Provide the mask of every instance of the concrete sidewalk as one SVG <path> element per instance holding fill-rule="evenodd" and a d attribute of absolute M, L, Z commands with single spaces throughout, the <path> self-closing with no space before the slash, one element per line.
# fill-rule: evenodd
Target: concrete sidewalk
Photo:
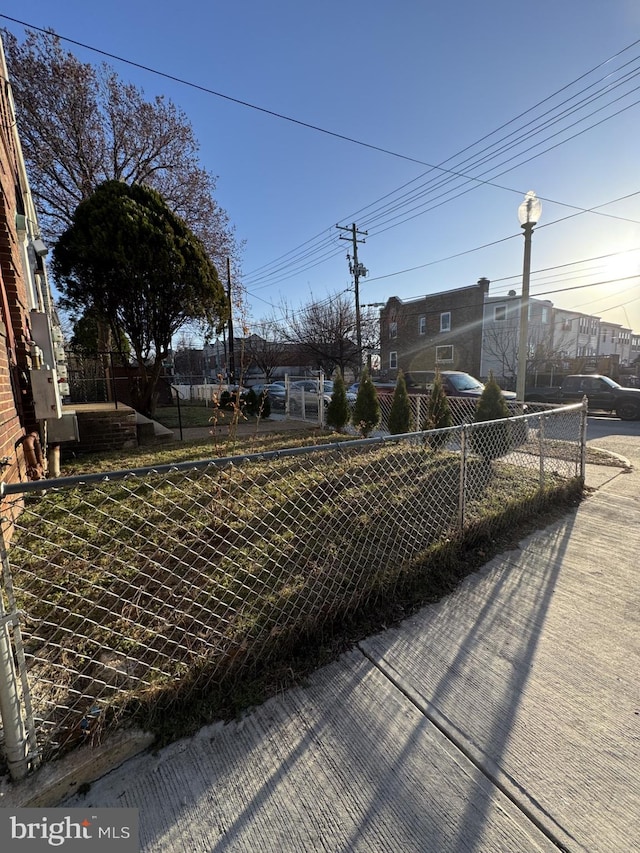
<path fill-rule="evenodd" d="M 523 541 L 518 550 L 502 554 L 466 580 L 456 592 L 394 628 L 364 641 L 336 662 L 314 674 L 307 685 L 275 697 L 237 723 L 216 724 L 155 754 L 142 753 L 93 784 L 87 794 L 66 799 L 65 807 L 138 807 L 143 851 L 248 851 L 336 851 L 393 851 L 424 853 L 446 851 L 625 851 L 640 850 L 639 808 L 640 798 L 640 652 L 638 568 L 640 517 L 640 474 L 589 465 L 586 484 L 597 489 L 575 512 Z"/>

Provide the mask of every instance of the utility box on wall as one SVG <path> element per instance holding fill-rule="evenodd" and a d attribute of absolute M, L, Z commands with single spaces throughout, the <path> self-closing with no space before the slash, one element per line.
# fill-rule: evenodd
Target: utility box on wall
<path fill-rule="evenodd" d="M 60 419 L 55 419 L 51 418 L 46 420 L 47 428 L 47 440 L 49 444 L 57 444 L 67 442 L 79 442 L 79 429 L 77 416 L 75 412 L 65 412 Z"/>
<path fill-rule="evenodd" d="M 51 369 L 38 369 L 30 371 L 30 375 L 36 420 L 43 420 L 49 418 L 61 418 L 62 414 L 61 400 L 58 391 L 58 382 L 56 371 Z"/>

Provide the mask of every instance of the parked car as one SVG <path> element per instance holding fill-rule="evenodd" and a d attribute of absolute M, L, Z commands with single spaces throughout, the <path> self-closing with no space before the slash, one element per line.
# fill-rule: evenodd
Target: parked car
<path fill-rule="evenodd" d="M 481 396 L 484 389 L 484 384 L 477 379 L 466 372 L 456 371 L 441 371 L 440 374 L 444 390 L 447 396 L 477 399 Z M 516 393 L 511 391 L 502 390 L 502 395 L 507 401 L 516 399 Z"/>
<path fill-rule="evenodd" d="M 259 383 L 252 386 L 254 393 L 259 396 L 265 393 L 268 395 L 272 408 L 284 408 L 286 400 L 286 389 L 284 383 L 277 382 L 271 383 Z"/>
<path fill-rule="evenodd" d="M 609 377 L 595 374 L 576 374 L 564 377 L 561 386 L 529 389 L 526 393 L 526 399 L 532 402 L 544 402 L 558 405 L 579 402 L 587 395 L 589 411 L 599 410 L 611 413 L 624 420 L 640 420 L 640 389 L 623 387 Z"/>
<path fill-rule="evenodd" d="M 295 381 L 290 384 L 289 404 L 291 412 L 298 410 L 302 407 L 303 399 L 305 408 L 317 409 L 320 393 L 319 380 L 309 379 Z M 322 388 L 322 394 L 325 407 L 329 404 L 334 390 L 334 382 L 330 380 L 324 380 Z M 347 402 L 354 403 L 357 395 L 347 390 Z"/>
<path fill-rule="evenodd" d="M 378 382 L 374 380 L 373 383 L 378 395 L 392 395 L 395 390 L 396 384 L 395 382 L 388 383 L 384 382 Z M 348 395 L 353 395 L 354 402 L 357 396 L 360 384 L 359 382 L 354 382 L 348 389 Z"/>

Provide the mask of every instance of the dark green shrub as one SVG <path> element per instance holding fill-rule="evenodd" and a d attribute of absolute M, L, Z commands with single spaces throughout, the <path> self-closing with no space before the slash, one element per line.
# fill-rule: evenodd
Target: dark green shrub
<path fill-rule="evenodd" d="M 406 383 L 403 373 L 399 371 L 397 381 L 393 396 L 389 420 L 389 431 L 393 436 L 410 432 L 413 428 L 413 419 L 410 401 L 407 390 Z"/>
<path fill-rule="evenodd" d="M 505 454 L 511 448 L 511 425 L 509 421 L 510 414 L 500 388 L 491 373 L 476 407 L 475 421 L 480 422 L 504 420 L 502 424 L 492 424 L 486 427 L 474 429 L 472 435 L 472 446 L 475 452 L 487 459 L 497 458 Z"/>
<path fill-rule="evenodd" d="M 260 396 L 258 402 L 258 410 L 257 415 L 263 418 L 269 418 L 271 413 L 271 400 L 268 394 L 265 390 Z"/>
<path fill-rule="evenodd" d="M 253 416 L 257 415 L 258 411 L 258 397 L 253 389 L 249 389 L 249 390 L 244 397 L 244 401 L 245 409 L 248 415 Z"/>
<path fill-rule="evenodd" d="M 437 430 L 447 428 L 453 426 L 453 418 L 449 403 L 444 389 L 440 373 L 436 372 L 432 388 L 427 403 L 427 410 L 425 419 L 422 426 L 422 430 Z M 427 440 L 430 446 L 435 450 L 439 448 L 445 443 L 447 436 L 443 433 L 439 433 L 428 437 Z"/>
<path fill-rule="evenodd" d="M 352 417 L 352 422 L 361 435 L 364 437 L 368 436 L 378 425 L 381 417 L 380 406 L 376 390 L 367 371 L 364 371 L 361 377 L 357 396 Z"/>
<path fill-rule="evenodd" d="M 347 399 L 345 385 L 342 375 L 339 372 L 334 382 L 332 395 L 326 411 L 326 424 L 340 433 L 352 417 Z"/>
<path fill-rule="evenodd" d="M 269 418 L 271 411 L 271 403 L 267 392 L 258 395 L 252 388 L 243 396 L 243 403 L 244 409 L 247 415 L 254 417 Z"/>
<path fill-rule="evenodd" d="M 231 411 L 229 410 L 233 410 L 235 401 L 234 395 L 230 392 L 228 390 L 224 390 L 220 395 L 218 405 L 220 409 Z"/>

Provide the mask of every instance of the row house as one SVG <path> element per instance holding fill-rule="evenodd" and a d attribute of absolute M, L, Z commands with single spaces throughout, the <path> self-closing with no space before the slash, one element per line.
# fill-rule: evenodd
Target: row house
<path fill-rule="evenodd" d="M 599 317 L 556 307 L 554 311 L 554 327 L 553 352 L 558 358 L 574 359 L 598 356 L 599 334 L 601 321 Z"/>
<path fill-rule="evenodd" d="M 64 352 L 60 327 L 52 303 L 44 260 L 48 250 L 41 238 L 24 163 L 6 63 L 0 41 L 0 74 L 2 81 L 0 96 L 0 477 L 8 483 L 29 479 L 39 479 L 44 475 L 46 463 L 43 457 L 47 432 L 54 433 L 57 422 L 62 419 L 62 395 L 67 393 Z"/>
<path fill-rule="evenodd" d="M 632 356 L 632 333 L 631 329 L 624 327 L 619 324 L 612 323 L 600 320 L 599 329 L 598 355 L 611 356 L 618 356 L 620 365 L 630 365 L 634 359 Z"/>
<path fill-rule="evenodd" d="M 403 372 L 409 384 L 420 386 L 427 385 L 436 369 L 462 370 L 478 376 L 481 366 L 483 313 L 490 282 L 482 277 L 476 285 L 460 288 L 409 300 L 403 300 L 396 296 L 390 297 L 380 312 L 380 379 L 395 381 L 399 371 Z"/>
<path fill-rule="evenodd" d="M 492 373 L 500 383 L 506 385 L 513 384 L 517 375 L 520 331 L 521 299 L 513 290 L 505 297 L 487 297 L 484 307 L 482 339 L 482 355 L 479 376 L 487 377 Z M 553 306 L 549 300 L 529 299 L 528 312 L 527 359 L 529 363 L 547 356 L 553 347 L 555 328 Z"/>

